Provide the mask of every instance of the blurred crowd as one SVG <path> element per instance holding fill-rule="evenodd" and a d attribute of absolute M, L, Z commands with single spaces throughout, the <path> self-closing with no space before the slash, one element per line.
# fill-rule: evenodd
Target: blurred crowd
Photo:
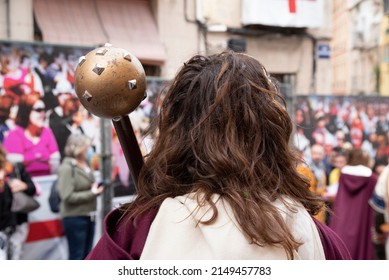
<path fill-rule="evenodd" d="M 388 214 L 386 205 L 389 181 L 388 167 L 389 149 L 388 141 L 389 131 L 389 107 L 388 102 L 382 102 L 372 98 L 319 97 L 311 98 L 300 97 L 294 110 L 295 128 L 293 143 L 301 159 L 301 164 L 297 169 L 311 181 L 311 190 L 322 196 L 328 206 L 320 212 L 316 218 L 328 225 L 341 237 L 348 247 L 353 259 L 386 259 L 389 253 L 388 234 Z"/>

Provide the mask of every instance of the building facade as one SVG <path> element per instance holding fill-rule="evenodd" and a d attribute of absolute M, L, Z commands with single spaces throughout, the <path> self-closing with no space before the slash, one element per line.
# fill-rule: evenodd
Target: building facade
<path fill-rule="evenodd" d="M 321 22 L 313 28 L 308 28 L 317 22 L 317 17 L 309 18 L 301 24 L 295 27 L 295 19 L 304 16 L 303 4 L 307 4 L 306 0 L 290 1 L 280 1 L 281 6 L 274 7 L 274 2 L 270 1 L 225 0 L 221 2 L 214 0 L 193 0 L 179 1 L 163 0 L 154 2 L 157 11 L 157 23 L 162 41 L 166 49 L 168 58 L 162 70 L 162 75 L 166 77 L 172 77 L 181 63 L 195 53 L 212 53 L 220 51 L 228 47 L 243 48 L 244 52 L 258 59 L 282 84 L 284 92 L 289 95 L 296 94 L 331 94 L 330 50 L 329 48 L 331 36 L 331 1 L 310 1 L 320 8 Z M 263 22 L 261 16 L 265 16 L 270 13 L 276 20 L 272 22 Z M 289 2 L 296 2 L 295 11 L 290 11 Z M 291 16 L 289 21 L 283 22 L 283 16 L 288 17 L 289 13 Z M 279 10 L 284 10 L 285 14 L 279 13 Z M 248 18 L 253 21 L 243 22 Z"/>
<path fill-rule="evenodd" d="M 289 95 L 296 94 L 331 94 L 331 62 L 330 58 L 331 22 L 331 1 L 319 0 L 314 1 L 298 0 L 277 1 L 280 6 L 271 0 L 205 0 L 118 0 L 112 1 L 94 0 L 12 0 L 1 0 L 0 5 L 0 39 L 5 40 L 79 46 L 94 46 L 108 42 L 132 51 L 144 64 L 148 74 L 166 79 L 172 78 L 183 62 L 196 53 L 208 54 L 231 48 L 244 52 L 260 60 L 271 73 L 280 80 L 284 92 Z M 306 11 L 311 8 L 318 10 L 314 14 Z M 315 14 L 311 18 L 306 15 Z"/>
<path fill-rule="evenodd" d="M 379 63 L 379 89 L 380 95 L 389 96 L 389 0 L 384 0 L 384 15 L 380 27 L 380 33 L 379 46 L 380 50 Z"/>
<path fill-rule="evenodd" d="M 333 0 L 332 16 L 333 20 L 332 45 L 333 55 L 331 59 L 333 80 L 332 85 L 332 91 L 334 95 L 358 95 L 367 96 L 380 94 L 380 69 L 381 51 L 380 42 L 382 37 L 380 32 L 383 19 L 383 0 L 350 0 L 346 1 L 338 0 Z"/>

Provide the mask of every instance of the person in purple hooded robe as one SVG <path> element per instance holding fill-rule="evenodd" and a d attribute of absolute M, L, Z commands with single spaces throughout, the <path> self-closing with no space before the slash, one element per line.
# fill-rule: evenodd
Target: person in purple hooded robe
<path fill-rule="evenodd" d="M 346 245 L 351 255 L 352 259 L 359 260 L 370 260 L 375 258 L 372 234 L 374 223 L 374 211 L 369 204 L 369 200 L 373 193 L 377 180 L 376 176 L 369 167 L 369 156 L 360 149 L 355 149 L 349 152 L 346 166 L 342 168 L 339 180 L 339 185 L 337 194 L 333 206 L 333 215 L 329 226 L 336 232 Z"/>
<path fill-rule="evenodd" d="M 289 145 L 293 125 L 278 87 L 262 65 L 254 58 L 244 54 L 228 51 L 208 56 L 196 55 L 184 64 L 169 87 L 160 110 L 157 139 L 141 170 L 138 182 L 138 194 L 134 201 L 112 211 L 105 219 L 104 234 L 86 259 L 263 259 L 350 259 L 348 251 L 340 239 L 329 228 L 312 218 L 323 206 L 323 199 L 309 190 L 309 181 L 297 172 L 298 157 Z"/>

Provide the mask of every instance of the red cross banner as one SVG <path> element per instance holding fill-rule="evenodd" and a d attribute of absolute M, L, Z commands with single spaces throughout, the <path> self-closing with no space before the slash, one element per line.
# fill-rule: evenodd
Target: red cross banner
<path fill-rule="evenodd" d="M 281 27 L 310 28 L 318 28 L 322 26 L 324 15 L 324 0 L 243 0 L 242 13 L 242 20 L 244 25 L 261 25 Z"/>

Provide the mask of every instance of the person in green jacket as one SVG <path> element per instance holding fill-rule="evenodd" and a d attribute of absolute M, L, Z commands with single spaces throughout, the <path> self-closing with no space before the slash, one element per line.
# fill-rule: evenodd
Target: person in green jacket
<path fill-rule="evenodd" d="M 94 176 L 93 171 L 88 162 L 87 157 L 88 151 L 91 147 L 91 141 L 85 134 L 75 134 L 70 136 L 67 140 L 65 148 L 65 156 L 59 168 L 57 186 L 61 201 L 60 206 L 60 213 L 64 230 L 68 243 L 69 255 L 69 259 L 84 259 L 92 247 L 95 228 L 95 219 L 97 203 L 96 197 L 102 193 L 104 186 L 97 183 Z"/>

